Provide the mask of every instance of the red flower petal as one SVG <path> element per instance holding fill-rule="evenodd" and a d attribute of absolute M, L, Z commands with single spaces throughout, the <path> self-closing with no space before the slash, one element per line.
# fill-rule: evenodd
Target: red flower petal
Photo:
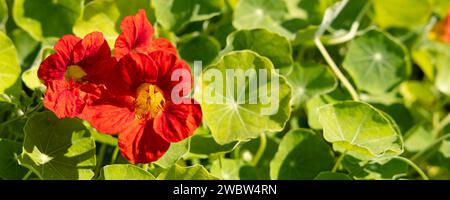
<path fill-rule="evenodd" d="M 72 52 L 75 45 L 82 39 L 73 35 L 65 35 L 55 44 L 54 48 L 56 52 L 57 53 L 61 55 L 62 59 L 64 59 L 65 62 L 68 62 L 71 58 Z"/>
<path fill-rule="evenodd" d="M 85 36 L 82 41 L 77 44 L 73 49 L 72 58 L 72 63 L 76 64 L 83 68 L 87 73 L 97 73 L 96 68 L 98 67 L 98 63 L 105 60 L 111 59 L 111 51 L 108 44 L 104 38 L 102 33 L 98 32 L 94 32 Z"/>
<path fill-rule="evenodd" d="M 91 123 L 91 125 L 99 131 L 106 134 L 119 134 L 127 129 L 136 122 L 135 114 L 126 107 L 121 107 L 109 104 L 104 104 L 102 105 L 90 105 L 85 108 L 83 112 L 79 117 Z"/>
<path fill-rule="evenodd" d="M 154 30 L 146 16 L 145 10 L 141 9 L 135 16 L 131 16 L 125 17 L 120 26 L 122 30 L 122 32 L 117 39 L 115 45 L 115 55 L 118 60 L 130 52 L 137 52 L 146 53 L 151 46 L 151 43 L 154 32 Z"/>
<path fill-rule="evenodd" d="M 67 68 L 68 63 L 58 54 L 52 54 L 44 60 L 41 64 L 39 69 L 38 70 L 38 75 L 39 79 L 43 80 L 46 85 L 48 85 L 51 81 L 56 80 L 64 80 L 64 75 Z"/>
<path fill-rule="evenodd" d="M 58 118 L 75 117 L 80 114 L 84 107 L 84 102 L 81 98 L 77 83 L 73 82 L 69 82 L 62 80 L 56 80 L 50 82 L 44 99 L 44 106 L 48 109 L 54 112 Z"/>
<path fill-rule="evenodd" d="M 109 83 L 111 86 L 112 92 L 119 94 L 135 94 L 136 90 L 141 84 L 146 83 L 156 83 L 158 74 L 158 70 L 156 65 L 153 60 L 146 55 L 138 53 L 130 53 L 121 59 L 115 69 L 115 76 L 111 76 Z"/>
<path fill-rule="evenodd" d="M 173 88 L 177 85 L 179 85 L 186 89 L 185 93 L 190 93 L 193 86 L 193 82 L 192 78 L 191 71 L 188 64 L 182 60 L 178 58 L 175 54 L 160 50 L 158 51 L 154 51 L 148 55 L 155 61 L 156 66 L 158 66 L 158 86 L 164 91 L 166 96 L 170 96 Z M 172 81 L 172 75 L 178 75 L 173 73 L 178 70 L 184 73 L 182 77 L 176 77 L 176 79 Z"/>
<path fill-rule="evenodd" d="M 168 40 L 164 38 L 159 38 L 153 41 L 152 40 L 151 49 L 151 53 L 152 51 L 161 50 L 166 51 L 175 54 L 177 54 L 177 51 L 173 44 Z"/>
<path fill-rule="evenodd" d="M 134 164 L 139 163 L 149 163 L 157 160 L 169 149 L 170 143 L 166 142 L 161 136 L 154 131 L 150 123 L 137 123 L 132 126 L 129 126 L 127 130 L 119 135 L 119 147 L 122 154 L 129 161 Z"/>
<path fill-rule="evenodd" d="M 200 106 L 196 103 L 194 104 L 171 104 L 167 106 L 164 111 L 159 113 L 156 117 L 154 121 L 153 126 L 156 132 L 168 142 L 178 142 L 185 139 L 193 134 L 196 129 L 198 128 L 201 123 L 202 119 L 202 112 Z M 187 100 L 194 102 L 196 101 L 192 99 Z"/>

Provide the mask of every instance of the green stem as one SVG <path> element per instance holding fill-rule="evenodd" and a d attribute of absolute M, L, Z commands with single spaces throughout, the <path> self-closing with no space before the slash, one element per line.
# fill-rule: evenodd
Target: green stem
<path fill-rule="evenodd" d="M 114 151 L 111 158 L 111 164 L 114 164 L 116 162 L 119 150 L 119 149 L 117 146 L 114 150 Z"/>
<path fill-rule="evenodd" d="M 337 159 L 335 164 L 332 169 L 332 172 L 336 172 L 339 168 L 340 167 L 343 160 L 347 152 L 346 151 L 342 153 Z"/>
<path fill-rule="evenodd" d="M 263 133 L 262 133 L 260 138 L 260 142 L 259 147 L 257 151 L 253 160 L 252 161 L 252 165 L 255 166 L 256 166 L 264 153 L 265 149 L 266 149 L 267 141 L 266 135 Z"/>
<path fill-rule="evenodd" d="M 328 63 L 332 70 L 336 75 L 351 95 L 353 100 L 358 101 L 360 101 L 360 99 L 359 95 L 355 89 L 350 82 L 341 71 L 328 52 L 322 43 L 319 38 L 315 38 L 315 43 L 321 53 L 326 61 Z"/>
<path fill-rule="evenodd" d="M 22 180 L 26 180 L 33 174 L 32 170 L 29 170 L 22 179 Z"/>
<path fill-rule="evenodd" d="M 450 113 L 445 117 L 444 118 L 444 119 L 439 122 L 433 131 L 434 134 L 438 134 L 439 133 L 449 124 L 450 124 Z"/>
<path fill-rule="evenodd" d="M 360 26 L 361 21 L 366 14 L 369 9 L 371 5 L 371 0 L 367 1 L 365 5 L 356 18 L 352 25 L 350 29 L 346 34 L 341 36 L 337 38 L 332 38 L 325 41 L 326 44 L 334 45 L 343 43 L 347 42 L 351 40 L 358 34 L 358 30 Z"/>
<path fill-rule="evenodd" d="M 102 165 L 106 151 L 107 145 L 105 144 L 101 144 L 99 152 L 99 155 L 97 161 L 97 165 L 95 170 L 95 174 L 98 174 L 99 173 L 102 166 Z"/>
<path fill-rule="evenodd" d="M 429 180 L 428 176 L 424 173 L 420 167 L 415 164 L 415 163 L 408 159 L 400 156 L 395 156 L 397 157 L 393 157 L 403 161 L 409 165 L 421 176 L 423 180 Z"/>

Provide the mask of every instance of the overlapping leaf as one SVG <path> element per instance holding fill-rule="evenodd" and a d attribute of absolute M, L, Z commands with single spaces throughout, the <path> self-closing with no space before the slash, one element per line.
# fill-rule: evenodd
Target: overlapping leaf
<path fill-rule="evenodd" d="M 255 138 L 265 131 L 280 131 L 284 126 L 290 114 L 291 89 L 286 80 L 275 72 L 272 63 L 266 58 L 262 57 L 251 51 L 241 51 L 237 52 L 232 52 L 226 55 L 216 64 L 211 66 L 204 70 L 200 88 L 196 95 L 201 102 L 204 116 L 204 121 L 209 128 L 215 140 L 220 144 L 225 144 L 236 141 Z M 267 98 L 264 104 L 251 98 L 264 98 L 261 92 L 266 92 L 267 97 L 277 97 L 275 98 Z M 246 79 L 242 80 L 246 82 L 232 81 L 238 77 L 239 69 L 242 75 L 248 74 Z M 235 76 L 231 73 L 227 73 L 226 70 L 237 70 Z M 216 81 L 208 80 L 216 76 Z M 275 79 L 278 83 L 278 88 L 275 87 Z M 264 76 L 266 81 L 259 81 Z"/>
<path fill-rule="evenodd" d="M 35 115 L 29 120 L 24 128 L 25 136 L 22 155 L 19 160 L 20 164 L 30 169 L 42 179 L 91 179 L 94 175 L 92 168 L 96 165 L 95 150 L 95 142 L 86 128 L 78 119 L 67 119 L 60 120 L 52 112 L 43 112 Z"/>
<path fill-rule="evenodd" d="M 345 102 L 327 105 L 322 107 L 318 110 L 319 117 L 319 121 L 324 130 L 324 139 L 333 144 L 334 150 L 347 153 L 348 154 L 364 160 L 385 160 L 391 157 L 399 155 L 403 152 L 404 146 L 402 136 L 395 122 L 386 114 L 365 103 L 348 101 Z"/>

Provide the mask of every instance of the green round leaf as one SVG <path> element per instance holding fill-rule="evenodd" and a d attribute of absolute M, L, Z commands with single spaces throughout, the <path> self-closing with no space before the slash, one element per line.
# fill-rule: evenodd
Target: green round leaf
<path fill-rule="evenodd" d="M 330 170 L 333 166 L 334 160 L 334 156 L 327 144 L 318 136 L 312 131 L 305 129 L 291 131 L 285 135 L 281 141 L 278 151 L 270 164 L 270 176 L 272 180 L 276 180 L 293 179 L 297 180 L 302 179 L 312 179 L 317 176 L 320 172 Z"/>
<path fill-rule="evenodd" d="M 72 28 L 82 11 L 84 0 L 38 0 L 40 1 L 32 0 L 15 0 L 13 6 L 13 17 L 16 24 L 31 35 L 36 40 L 40 41 L 47 37 L 60 37 L 63 35 L 72 33 Z M 49 12 L 42 12 L 47 11 Z"/>
<path fill-rule="evenodd" d="M 262 133 L 268 131 L 281 131 L 289 118 L 291 110 L 290 106 L 291 94 L 291 89 L 284 78 L 276 73 L 270 60 L 251 51 L 241 51 L 237 52 L 232 52 L 226 55 L 216 64 L 205 69 L 202 74 L 201 85 L 196 93 L 197 99 L 201 102 L 204 121 L 210 129 L 213 136 L 217 143 L 222 145 L 236 141 L 246 140 L 258 137 Z M 218 80 L 205 80 L 205 74 L 216 78 Z M 267 81 L 257 81 L 262 79 L 264 75 Z M 274 85 L 278 81 L 278 88 Z M 267 95 L 260 93 L 265 91 Z M 235 73 L 236 74 L 228 73 L 226 71 Z"/>
<path fill-rule="evenodd" d="M 162 172 L 157 178 L 157 180 L 217 180 L 217 178 L 211 175 L 203 166 L 199 165 L 197 165 L 189 167 L 182 167 L 178 165 L 174 165 L 166 171 Z"/>
<path fill-rule="evenodd" d="M 289 82 L 293 89 L 293 105 L 297 107 L 304 104 L 311 98 L 317 95 L 324 94 L 332 91 L 336 88 L 338 84 L 337 79 L 331 71 L 324 65 L 312 63 L 303 64 L 299 64 L 295 63 L 293 70 L 287 77 L 288 82 Z"/>
<path fill-rule="evenodd" d="M 78 19 L 75 24 L 73 28 L 73 32 L 78 36 L 83 37 L 91 32 L 98 31 L 102 33 L 110 46 L 114 46 L 115 40 L 119 34 L 116 28 L 116 22 L 119 20 L 120 14 L 115 1 L 111 0 L 99 0 L 93 1 L 86 5 L 84 9 L 83 16 Z"/>
<path fill-rule="evenodd" d="M 193 66 L 194 61 L 202 61 L 202 66 L 208 66 L 219 54 L 221 47 L 219 42 L 214 38 L 203 34 L 201 35 L 184 37 L 178 42 L 177 46 L 181 57 L 188 62 Z"/>
<path fill-rule="evenodd" d="M 323 106 L 328 104 L 335 103 L 351 99 L 351 96 L 345 90 L 340 87 L 339 87 L 334 90 L 334 91 L 327 94 L 325 94 L 313 97 L 306 103 L 306 109 L 308 121 L 308 125 L 313 129 L 322 129 L 322 127 L 318 119 L 318 109 Z"/>
<path fill-rule="evenodd" d="M 32 89 L 32 90 L 43 87 L 43 85 L 41 81 L 39 80 L 37 72 L 38 72 L 38 68 L 32 68 L 30 69 L 25 71 L 22 75 L 22 80 L 28 88 Z"/>
<path fill-rule="evenodd" d="M 0 32 L 0 94 L 14 95 L 20 92 L 21 88 L 17 83 L 20 77 L 21 70 L 16 49 L 12 42 L 4 32 Z"/>
<path fill-rule="evenodd" d="M 251 50 L 257 53 L 270 59 L 274 65 L 275 68 L 280 69 L 281 73 L 286 74 L 291 70 L 293 64 L 292 53 L 292 48 L 287 38 L 271 32 L 265 29 L 256 29 L 252 30 L 240 30 L 233 33 L 228 36 L 227 41 L 227 45 L 222 53 L 227 53 L 232 51 L 245 50 Z"/>
<path fill-rule="evenodd" d="M 250 29 L 265 28 L 272 31 L 292 39 L 294 35 L 283 27 L 282 24 L 288 11 L 285 1 L 263 0 L 245 0 L 243 1 L 239 1 L 235 12 L 234 13 L 234 17 L 233 24 L 235 28 L 239 30 L 244 29 Z"/>
<path fill-rule="evenodd" d="M 42 179 L 91 179 L 94 175 L 92 168 L 96 165 L 95 150 L 95 141 L 90 135 L 85 126 L 79 120 L 66 118 L 61 120 L 56 117 L 52 112 L 44 112 L 35 115 L 29 119 L 24 128 L 25 136 L 23 147 L 23 151 L 19 160 L 20 164 L 30 169 Z"/>
<path fill-rule="evenodd" d="M 357 158 L 364 160 L 373 160 L 377 161 L 399 155 L 403 152 L 404 147 L 402 137 L 397 126 L 389 116 L 366 103 L 349 101 L 340 103 L 331 104 L 321 107 L 318 111 L 319 116 L 319 121 L 323 128 L 324 132 L 324 139 L 333 144 L 334 150 L 344 152 Z"/>
<path fill-rule="evenodd" d="M 349 48 L 344 60 L 343 65 L 355 82 L 355 83 L 359 89 L 364 90 L 372 94 L 383 94 L 387 92 L 400 84 L 403 80 L 407 79 L 411 71 L 408 53 L 406 51 L 404 46 L 399 42 L 390 36 L 380 31 L 372 30 L 357 38 L 350 43 Z"/>
<path fill-rule="evenodd" d="M 10 180 L 18 180 L 22 179 L 27 172 L 27 169 L 23 167 L 18 164 L 18 158 L 22 149 L 22 145 L 20 143 L 13 141 L 0 138 L 0 177 L 1 179 Z"/>
<path fill-rule="evenodd" d="M 106 180 L 154 180 L 155 178 L 152 174 L 136 166 L 128 164 L 116 164 L 112 165 L 108 165 L 102 168 L 101 174 L 101 178 L 99 179 Z"/>
<path fill-rule="evenodd" d="M 394 27 L 403 28 L 413 28 L 425 24 L 429 18 L 432 13 L 432 8 L 429 0 L 408 0 L 408 4 L 403 0 L 376 0 L 372 2 L 374 8 L 375 14 L 374 19 L 377 24 L 384 28 Z"/>
<path fill-rule="evenodd" d="M 165 29 L 175 31 L 179 30 L 191 22 L 207 20 L 215 16 L 220 15 L 221 10 L 224 6 L 224 0 L 153 0 L 156 13 L 156 17 L 158 21 Z"/>
<path fill-rule="evenodd" d="M 32 66 L 30 65 L 34 64 L 31 58 L 33 58 L 33 54 L 37 51 L 39 46 L 39 42 L 33 39 L 28 33 L 23 30 L 19 28 L 17 28 L 10 32 L 9 34 L 17 50 L 18 55 L 21 65 L 25 70 L 27 66 Z"/>
<path fill-rule="evenodd" d="M 116 39 L 119 34 L 119 27 L 122 20 L 125 16 L 135 15 L 139 9 L 145 9 L 147 12 L 147 16 L 151 22 L 155 22 L 153 14 L 154 14 L 150 7 L 150 2 L 146 0 L 136 0 L 132 1 L 126 0 L 97 0 L 89 2 L 84 8 L 83 14 L 76 22 L 73 28 L 73 32 L 78 36 L 83 37 L 89 33 L 96 31 L 102 32 L 102 33 L 110 46 L 113 47 Z"/>
<path fill-rule="evenodd" d="M 171 143 L 171 144 L 168 150 L 158 161 L 154 162 L 156 164 L 164 168 L 168 168 L 174 165 L 189 151 L 189 140 L 191 139 L 185 139 L 185 140 L 175 143 Z"/>
<path fill-rule="evenodd" d="M 332 172 L 321 172 L 313 179 L 316 180 L 353 180 L 346 174 Z"/>

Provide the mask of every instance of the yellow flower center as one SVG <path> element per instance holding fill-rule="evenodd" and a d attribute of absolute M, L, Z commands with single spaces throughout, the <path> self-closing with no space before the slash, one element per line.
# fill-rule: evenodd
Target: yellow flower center
<path fill-rule="evenodd" d="M 136 117 L 139 119 L 150 118 L 154 118 L 159 112 L 163 110 L 164 107 L 166 102 L 164 97 L 163 92 L 160 88 L 155 85 L 145 83 L 141 85 L 140 85 L 137 90 L 137 97 L 135 103 L 135 109 Z"/>
<path fill-rule="evenodd" d="M 68 80 L 72 79 L 76 81 L 79 81 L 88 74 L 79 66 L 77 65 L 70 65 L 67 69 L 64 75 L 64 77 L 67 81 Z"/>

